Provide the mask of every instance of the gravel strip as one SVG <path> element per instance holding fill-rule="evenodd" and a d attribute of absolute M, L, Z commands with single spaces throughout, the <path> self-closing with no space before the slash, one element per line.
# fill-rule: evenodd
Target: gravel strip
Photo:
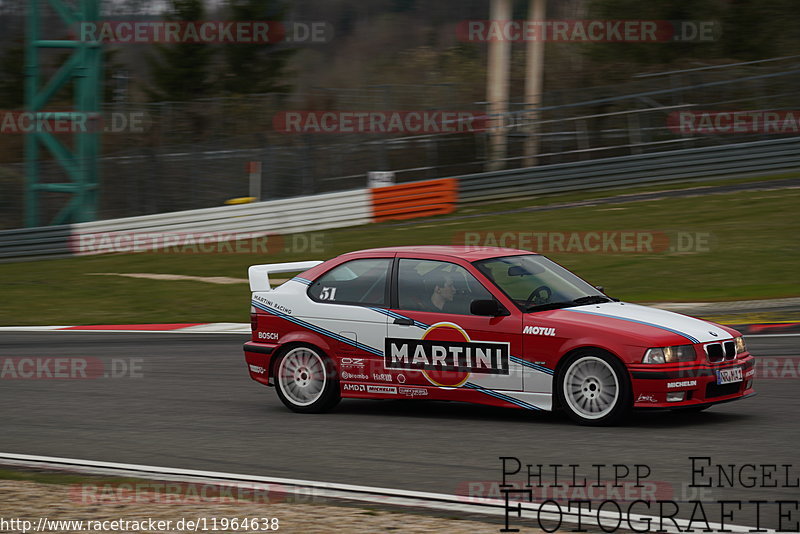
<path fill-rule="evenodd" d="M 370 509 L 353 506 L 335 506 L 330 504 L 272 503 L 249 503 L 192 502 L 190 497 L 174 496 L 184 502 L 164 502 L 164 497 L 156 498 L 154 494 L 137 494 L 137 500 L 146 502 L 119 502 L 127 499 L 104 502 L 85 503 L 77 486 L 58 484 L 46 484 L 24 481 L 0 480 L 0 518 L 7 520 L 14 518 L 30 520 L 35 526 L 41 517 L 53 520 L 111 521 L 116 520 L 142 521 L 151 518 L 158 520 L 171 520 L 174 524 L 181 519 L 192 520 L 205 517 L 210 530 L 212 518 L 231 518 L 275 517 L 279 519 L 279 532 L 318 533 L 348 532 L 361 533 L 385 532 L 414 533 L 445 532 L 449 534 L 484 533 L 496 533 L 502 528 L 502 524 Z M 263 530 L 243 529 L 235 530 L 218 528 L 216 532 L 266 532 Z M 116 530 L 113 532 L 166 532 L 157 530 Z M 74 533 L 80 530 L 42 530 L 41 532 Z M 543 532 L 537 529 L 523 527 L 524 532 L 537 534 Z M 15 532 L 7 528 L 0 527 L 0 532 Z M 454 511 L 453 516 L 458 517 L 459 513 Z"/>

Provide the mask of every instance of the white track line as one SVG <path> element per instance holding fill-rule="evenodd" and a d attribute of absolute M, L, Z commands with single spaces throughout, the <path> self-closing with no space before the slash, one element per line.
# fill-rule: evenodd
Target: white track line
<path fill-rule="evenodd" d="M 41 332 L 45 331 L 62 332 L 95 333 L 122 333 L 173 334 L 251 334 L 251 327 L 250 323 L 210 323 L 167 330 L 142 330 L 138 329 L 134 330 L 118 329 L 82 329 L 71 326 L 10 326 L 0 327 L 0 332 Z"/>
<path fill-rule="evenodd" d="M 0 327 L 0 331 L 17 332 L 27 332 L 50 331 L 60 331 L 64 329 L 70 327 L 67 325 L 63 325 L 61 326 L 14 326 Z"/>
<path fill-rule="evenodd" d="M 40 332 L 45 331 L 91 333 L 110 333 L 183 334 L 251 334 L 251 327 L 250 323 L 210 323 L 170 330 L 121 330 L 71 329 L 70 325 L 64 326 L 8 326 L 0 327 L 0 332 Z M 800 333 L 777 333 L 775 334 L 745 334 L 745 338 L 800 337 Z"/>
<path fill-rule="evenodd" d="M 307 496 L 310 490 L 313 496 L 379 504 L 420 508 L 451 512 L 456 511 L 472 514 L 502 516 L 506 515 L 506 502 L 496 499 L 481 499 L 463 496 L 365 486 L 314 481 L 162 467 L 10 453 L 0 453 L 0 464 L 63 470 L 92 474 L 134 477 L 183 482 L 232 485 L 247 484 L 248 488 L 258 487 L 265 490 L 274 490 L 277 484 L 282 492 Z M 621 515 L 604 512 L 585 513 L 579 520 L 578 515 L 553 506 L 521 501 L 520 505 L 525 520 L 529 521 L 539 516 L 549 525 L 558 520 L 586 525 L 598 525 L 601 518 L 605 527 L 612 526 Z M 650 524 L 656 525 L 661 521 L 660 517 L 638 514 L 629 526 L 648 533 Z M 671 524 L 663 524 L 664 531 L 674 534 L 686 532 L 692 523 L 688 520 L 675 518 L 678 528 Z M 726 532 L 748 533 L 753 531 L 750 527 L 726 524 Z M 716 532 L 723 527 L 717 523 L 707 523 Z M 511 508 L 516 510 L 517 502 L 510 500 Z M 758 532 L 769 534 L 776 531 L 764 529 Z M 514 513 L 509 513 L 510 521 L 514 524 Z"/>

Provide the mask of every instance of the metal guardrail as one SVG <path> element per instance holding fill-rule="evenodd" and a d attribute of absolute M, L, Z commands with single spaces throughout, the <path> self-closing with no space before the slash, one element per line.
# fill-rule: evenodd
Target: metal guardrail
<path fill-rule="evenodd" d="M 158 235 L 167 236 L 191 235 L 209 242 L 243 239 L 247 236 L 275 234 L 287 234 L 367 224 L 372 221 L 371 199 L 368 190 L 353 190 L 319 195 L 269 201 L 250 204 L 227 206 L 145 216 L 72 224 L 73 240 L 73 254 L 80 255 L 113 252 L 113 247 L 98 246 L 97 242 L 118 240 L 121 236 L 128 242 L 140 238 L 135 251 L 155 249 L 167 245 L 163 239 L 150 240 L 148 236 Z"/>
<path fill-rule="evenodd" d="M 318 195 L 218 207 L 73 224 L 73 231 L 77 234 L 84 234 L 138 231 L 149 232 L 248 232 L 291 233 L 330 228 L 365 224 L 371 221 L 372 214 L 368 190 L 353 190 Z"/>
<path fill-rule="evenodd" d="M 782 138 L 778 139 L 712 147 L 694 148 L 657 153 L 636 155 L 475 174 L 455 177 L 459 183 L 459 202 L 463 203 L 514 198 L 525 195 L 608 188 L 640 184 L 686 180 L 709 177 L 747 175 L 770 173 L 800 169 L 800 138 Z"/>
<path fill-rule="evenodd" d="M 420 181 L 371 189 L 374 222 L 381 222 L 389 220 L 399 220 L 438 215 L 451 213 L 456 210 L 458 185 L 456 180 L 448 178 L 434 180 Z"/>
<path fill-rule="evenodd" d="M 285 199 L 242 205 L 218 207 L 76 224 L 69 226 L 47 227 L 0 231 L 0 262 L 60 257 L 86 253 L 80 247 L 81 239 L 90 236 L 139 233 L 144 234 L 217 233 L 223 241 L 227 234 L 243 233 L 286 234 L 368 224 L 378 217 L 370 189 L 361 189 Z M 611 188 L 661 182 L 679 181 L 724 176 L 752 176 L 800 169 L 800 138 L 782 138 L 772 140 L 626 156 L 454 177 L 459 186 L 458 203 L 466 203 L 517 198 L 526 195 Z"/>
<path fill-rule="evenodd" d="M 286 234 L 367 224 L 372 221 L 371 197 L 369 190 L 355 190 L 305 197 L 301 197 L 241 205 L 210 208 L 119 219 L 115 219 L 60 226 L 0 231 L 0 262 L 20 261 L 120 251 L 113 246 L 114 241 L 134 242 L 137 237 L 143 238 L 135 242 L 136 250 L 149 250 L 165 243 L 164 239 L 148 239 L 154 235 L 171 236 L 193 234 L 211 242 L 235 239 L 237 235 L 249 235 Z"/>
<path fill-rule="evenodd" d="M 9 230 L 0 232 L 0 262 L 59 257 L 71 255 L 70 245 L 71 229 L 70 225 L 57 226 L 43 227 Z"/>

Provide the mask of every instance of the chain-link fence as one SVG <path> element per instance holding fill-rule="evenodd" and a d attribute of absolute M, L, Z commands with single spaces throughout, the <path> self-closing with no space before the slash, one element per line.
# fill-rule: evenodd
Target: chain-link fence
<path fill-rule="evenodd" d="M 282 132 L 276 118 L 289 111 L 345 112 L 444 111 L 471 112 L 472 118 L 485 119 L 485 103 L 458 101 L 460 92 L 450 85 L 384 86 L 355 90 L 320 89 L 304 94 L 273 94 L 180 103 L 114 104 L 103 112 L 142 117 L 143 132 L 125 130 L 104 134 L 100 218 L 123 217 L 221 205 L 228 198 L 249 196 L 248 162 L 261 161 L 262 175 L 259 197 L 271 199 L 365 187 L 367 171 L 394 171 L 399 182 L 480 172 L 487 166 L 488 130 L 479 127 L 471 131 L 410 133 Z M 531 135 L 538 139 L 537 165 L 741 142 L 795 134 L 790 128 L 772 132 L 755 129 L 739 132 L 707 131 L 680 131 L 676 112 L 699 110 L 757 110 L 788 111 L 800 109 L 800 62 L 796 57 L 641 76 L 626 84 L 545 93 L 534 120 L 523 103 L 510 103 L 502 122 L 508 149 L 501 166 L 512 169 L 526 164 L 525 144 Z M 21 190 L 23 164 L 0 165 L 0 180 L 5 189 L 0 207 L 0 223 L 7 227 L 21 226 L 21 207 L 5 193 Z M 42 161 L 42 181 L 65 181 L 62 173 L 53 161 Z M 54 195 L 42 207 L 51 217 L 66 199 Z"/>

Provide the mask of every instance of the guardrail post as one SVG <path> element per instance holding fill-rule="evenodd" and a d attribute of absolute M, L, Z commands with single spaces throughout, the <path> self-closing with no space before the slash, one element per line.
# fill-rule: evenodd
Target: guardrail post
<path fill-rule="evenodd" d="M 642 152 L 641 146 L 638 146 L 642 143 L 641 128 L 638 114 L 634 113 L 627 115 L 627 116 L 630 150 L 631 154 L 641 154 Z"/>
<path fill-rule="evenodd" d="M 262 170 L 262 161 L 248 161 L 249 187 L 249 196 L 253 198 L 257 201 L 261 200 Z"/>

